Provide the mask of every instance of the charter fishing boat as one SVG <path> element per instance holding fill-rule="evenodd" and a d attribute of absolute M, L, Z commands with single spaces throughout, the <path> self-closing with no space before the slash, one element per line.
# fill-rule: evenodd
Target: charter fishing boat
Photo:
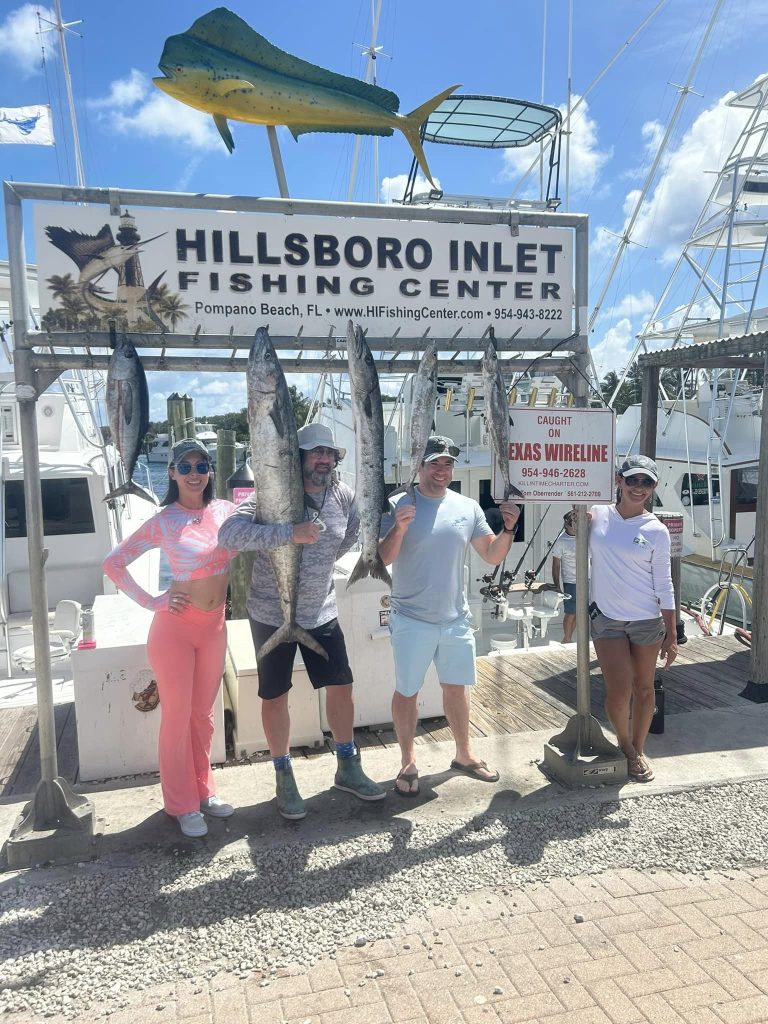
<path fill-rule="evenodd" d="M 105 428 L 107 420 L 103 406 L 104 384 L 103 373 L 66 372 L 43 394 L 36 407 L 45 546 L 47 550 L 46 573 L 49 609 L 52 615 L 61 601 L 72 601 L 87 609 L 98 595 L 115 591 L 102 574 L 101 561 L 121 538 L 131 533 L 153 513 L 153 506 L 131 494 L 105 502 L 104 497 L 124 481 L 124 470 Z M 0 707 L 35 702 L 34 670 L 28 659 L 18 664 L 18 651 L 32 645 L 30 577 L 19 410 L 12 371 L 0 372 L 0 506 L 0 577 Z M 135 563 L 136 578 L 150 591 L 156 591 L 159 573 L 158 552 L 150 552 Z M 55 660 L 56 699 L 72 700 L 72 672 L 67 658 Z M 7 264 L 0 264 L 0 320 L 8 309 L 9 289 Z M 141 469 L 137 468 L 138 479 L 148 490 L 152 487 L 148 476 L 141 480 Z"/>

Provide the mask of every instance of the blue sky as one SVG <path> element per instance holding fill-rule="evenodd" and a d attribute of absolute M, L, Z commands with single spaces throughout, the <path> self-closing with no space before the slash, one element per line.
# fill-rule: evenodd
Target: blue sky
<path fill-rule="evenodd" d="M 84 19 L 68 46 L 88 185 L 275 196 L 277 190 L 264 128 L 234 123 L 235 152 L 228 154 L 210 118 L 178 103 L 151 86 L 165 37 L 185 30 L 213 5 L 207 3 L 136 0 L 129 5 L 64 0 L 64 20 Z M 742 113 L 726 107 L 723 101 L 768 71 L 764 43 L 768 30 L 768 4 L 763 0 L 727 0 L 693 86 L 701 95 L 689 96 L 659 178 L 634 234 L 635 239 L 609 291 L 591 339 L 599 375 L 623 366 L 683 243 L 741 126 Z M 596 299 L 625 220 L 677 98 L 673 84 L 683 82 L 713 5 L 709 0 L 670 0 L 589 96 L 575 119 L 571 139 L 570 209 L 591 215 L 591 291 Z M 542 89 L 543 0 L 474 0 L 469 17 L 466 0 L 445 0 L 438 6 L 403 0 L 384 0 L 378 40 L 387 56 L 377 60 L 378 83 L 397 92 L 405 112 L 457 81 L 462 91 L 539 100 Z M 55 108 L 57 147 L 0 146 L 0 176 L 20 181 L 75 182 L 59 51 L 52 33 L 44 37 L 46 62 L 42 68 L 37 10 L 46 18 L 46 7 L 0 0 L 0 102 L 4 107 L 48 102 Z M 281 4 L 232 3 L 232 9 L 279 47 L 337 72 L 363 77 L 366 68 L 360 45 L 370 38 L 371 0 L 290 0 Z M 655 0 L 574 0 L 573 94 L 580 95 L 656 4 Z M 297 143 L 281 128 L 280 141 L 291 196 L 346 200 L 354 140 L 346 135 L 306 135 Z M 534 154 L 522 150 L 490 151 L 431 145 L 426 154 L 445 192 L 509 196 Z M 152 417 L 164 416 L 165 395 L 174 389 L 196 394 L 198 416 L 244 405 L 244 381 L 234 376 L 151 375 Z M 371 142 L 364 142 L 355 198 L 368 201 L 398 192 L 410 163 L 410 151 L 400 135 L 380 141 L 379 182 L 374 182 Z M 547 104 L 563 106 L 567 88 L 567 0 L 548 0 L 543 99 Z M 6 258 L 5 238 L 1 238 L 0 258 Z"/>

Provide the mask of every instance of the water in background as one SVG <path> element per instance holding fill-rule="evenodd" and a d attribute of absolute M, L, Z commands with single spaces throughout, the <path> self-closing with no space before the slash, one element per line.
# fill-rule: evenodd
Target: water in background
<path fill-rule="evenodd" d="M 144 458 L 139 458 L 134 477 L 138 483 L 145 483 L 145 474 L 148 470 L 152 489 L 160 502 L 166 494 L 168 478 L 167 466 L 162 463 L 155 463 L 147 464 Z M 165 556 L 161 551 L 160 555 L 159 580 L 162 591 L 166 590 L 170 585 L 172 572 Z"/>

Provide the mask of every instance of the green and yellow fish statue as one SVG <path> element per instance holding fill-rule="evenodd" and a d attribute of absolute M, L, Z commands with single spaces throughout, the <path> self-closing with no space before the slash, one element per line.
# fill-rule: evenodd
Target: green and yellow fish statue
<path fill-rule="evenodd" d="M 394 92 L 324 69 L 280 50 L 227 8 L 218 8 L 197 19 L 188 31 L 167 38 L 159 64 L 164 76 L 152 79 L 157 87 L 184 104 L 211 114 L 230 153 L 235 148 L 227 119 L 265 125 L 287 125 L 295 138 L 309 132 L 338 132 L 391 137 L 396 127 L 403 133 L 427 179 L 434 184 L 419 137 L 421 124 L 459 85 L 446 89 L 405 116 L 398 113 L 399 98 Z"/>

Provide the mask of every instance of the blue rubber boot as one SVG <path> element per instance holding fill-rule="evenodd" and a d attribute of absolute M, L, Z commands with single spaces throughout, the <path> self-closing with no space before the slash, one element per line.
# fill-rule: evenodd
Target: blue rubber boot
<path fill-rule="evenodd" d="M 361 766 L 361 757 L 359 751 L 350 757 L 344 758 L 337 755 L 337 769 L 334 782 L 334 788 L 351 793 L 360 799 L 366 801 L 377 801 L 385 798 L 386 792 L 383 788 L 366 776 Z"/>
<path fill-rule="evenodd" d="M 305 804 L 299 793 L 294 777 L 292 767 L 287 768 L 276 771 L 276 789 L 277 807 L 281 816 L 288 820 L 301 820 L 307 815 Z"/>

